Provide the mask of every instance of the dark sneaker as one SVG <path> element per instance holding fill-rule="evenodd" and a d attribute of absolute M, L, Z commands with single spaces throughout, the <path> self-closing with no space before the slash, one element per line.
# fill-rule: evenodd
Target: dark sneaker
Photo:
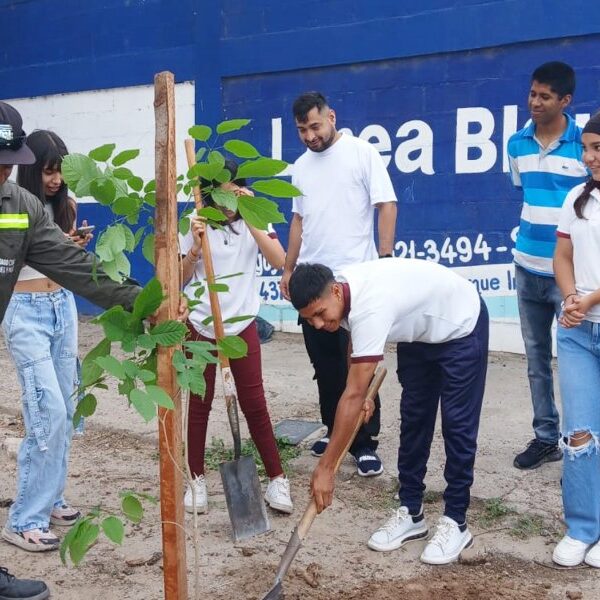
<path fill-rule="evenodd" d="M 384 472 L 383 466 L 381 461 L 375 451 L 367 448 L 363 448 L 356 451 L 353 455 L 356 461 L 358 474 L 363 477 L 376 476 Z"/>
<path fill-rule="evenodd" d="M 18 579 L 12 575 L 4 568 L 0 567 L 0 600 L 46 600 L 50 595 L 50 591 L 44 582 L 33 580 Z"/>
<path fill-rule="evenodd" d="M 515 457 L 513 464 L 516 468 L 525 470 L 534 469 L 546 462 L 553 462 L 561 460 L 563 455 L 557 444 L 546 443 L 534 438 L 528 444 L 526 449 Z"/>
<path fill-rule="evenodd" d="M 329 441 L 329 437 L 324 437 L 314 442 L 311 448 L 311 454 L 316 457 L 321 457 L 325 452 L 327 448 Z"/>

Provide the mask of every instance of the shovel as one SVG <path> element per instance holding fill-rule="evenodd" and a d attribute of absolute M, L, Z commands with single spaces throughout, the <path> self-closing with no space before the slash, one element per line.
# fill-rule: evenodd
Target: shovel
<path fill-rule="evenodd" d="M 317 508 L 314 500 L 312 498 L 299 523 L 293 532 L 280 561 L 273 586 L 262 600 L 283 600 L 283 580 L 295 556 L 299 550 L 317 514 Z M 386 367 L 379 367 L 376 371 L 370 384 L 367 392 L 366 399 L 374 399 L 387 372 Z M 364 417 L 362 409 L 355 425 L 354 431 L 346 446 L 338 457 L 335 466 L 334 473 L 336 473 L 344 457 L 348 451 L 358 431 L 363 423 Z"/>
<path fill-rule="evenodd" d="M 228 358 L 219 352 L 219 361 L 223 384 L 226 407 L 234 444 L 234 460 L 223 463 L 219 466 L 232 528 L 234 541 L 240 541 L 271 530 L 255 462 L 251 456 L 241 456 L 241 440 L 237 401 L 237 391 Z M 217 292 L 211 289 L 215 281 L 214 271 L 208 237 L 206 234 L 201 236 L 201 250 L 206 276 L 216 342 L 225 338 L 222 316 Z M 187 160 L 190 167 L 196 163 L 193 139 L 185 139 L 185 145 Z M 199 186 L 194 186 L 193 191 L 197 210 L 203 208 Z"/>

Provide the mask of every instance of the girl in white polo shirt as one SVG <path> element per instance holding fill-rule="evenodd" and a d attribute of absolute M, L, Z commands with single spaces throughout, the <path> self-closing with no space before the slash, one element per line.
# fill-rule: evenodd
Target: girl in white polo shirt
<path fill-rule="evenodd" d="M 561 445 L 564 451 L 562 493 L 567 533 L 553 551 L 553 561 L 564 566 L 574 566 L 584 561 L 592 567 L 600 568 L 600 132 L 600 113 L 597 113 L 582 130 L 582 142 L 584 147 L 583 160 L 592 175 L 587 182 L 571 189 L 564 202 L 557 231 L 558 239 L 554 259 L 556 279 L 564 299 L 557 335 L 559 374 L 563 412 Z"/>
<path fill-rule="evenodd" d="M 192 299 L 199 283 L 207 284 L 201 253 L 201 234 L 208 235 L 216 276 L 242 273 L 226 280 L 230 291 L 219 294 L 226 335 L 237 335 L 244 339 L 248 346 L 247 356 L 230 361 L 236 385 L 240 406 L 246 418 L 251 436 L 260 454 L 270 481 L 264 498 L 271 508 L 286 513 L 293 512 L 289 482 L 284 475 L 266 403 L 262 378 L 260 345 L 255 318 L 228 324 L 227 319 L 243 315 L 257 315 L 260 303 L 256 287 L 256 267 L 259 249 L 272 267 L 281 268 L 285 260 L 285 252 L 274 231 L 264 232 L 246 223 L 238 214 L 219 206 L 229 219 L 222 229 L 207 227 L 199 217 L 191 216 L 190 231 L 185 235 L 179 235 L 186 295 Z M 191 485 L 186 491 L 184 503 L 188 512 L 204 513 L 207 509 L 207 493 L 204 475 L 204 457 L 208 419 L 214 394 L 216 366 L 210 363 L 205 369 L 206 389 L 204 397 L 190 393 L 188 429 L 189 464 L 194 480 L 196 502 L 194 506 Z M 214 340 L 213 323 L 205 324 L 206 319 L 212 315 L 206 294 L 202 302 L 190 312 L 189 327 L 193 340 Z M 231 172 L 231 181 L 220 185 L 221 189 L 232 191 L 237 195 L 252 195 L 242 179 L 236 180 L 237 166 L 233 161 L 227 161 L 225 167 Z M 210 194 L 204 194 L 203 201 L 206 206 L 216 206 Z"/>

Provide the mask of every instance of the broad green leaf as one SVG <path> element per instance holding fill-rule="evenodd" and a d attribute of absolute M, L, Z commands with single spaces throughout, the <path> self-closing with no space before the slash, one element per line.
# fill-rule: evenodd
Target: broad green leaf
<path fill-rule="evenodd" d="M 126 359 L 121 363 L 124 369 L 126 376 L 133 379 L 137 377 L 139 370 L 138 365 L 132 360 Z"/>
<path fill-rule="evenodd" d="M 221 122 L 217 125 L 216 130 L 218 134 L 223 134 L 238 130 L 247 125 L 252 121 L 249 119 L 232 119 Z"/>
<path fill-rule="evenodd" d="M 227 217 L 223 213 L 223 212 L 213 207 L 209 206 L 201 209 L 197 211 L 198 216 L 200 216 L 212 221 L 222 222 L 227 220 Z"/>
<path fill-rule="evenodd" d="M 241 315 L 239 316 L 235 316 L 224 320 L 223 323 L 231 324 L 248 320 L 253 319 L 257 316 L 255 315 Z"/>
<path fill-rule="evenodd" d="M 207 149 L 206 147 L 202 147 L 196 152 L 195 159 L 196 157 L 196 162 L 200 162 L 203 158 L 206 153 Z"/>
<path fill-rule="evenodd" d="M 220 283 L 215 283 L 213 284 L 209 284 L 208 287 L 209 291 L 218 292 L 228 292 L 230 287 L 226 284 Z"/>
<path fill-rule="evenodd" d="M 121 152 L 114 157 L 112 161 L 113 166 L 118 167 L 135 158 L 139 155 L 140 151 L 137 149 L 126 150 Z"/>
<path fill-rule="evenodd" d="M 238 196 L 236 196 L 234 192 L 221 189 L 217 188 L 212 191 L 211 195 L 216 205 L 221 206 L 228 209 L 233 211 L 237 211 L 238 207 Z"/>
<path fill-rule="evenodd" d="M 247 343 L 240 336 L 227 336 L 217 342 L 217 345 L 222 354 L 231 359 L 243 358 L 247 353 Z"/>
<path fill-rule="evenodd" d="M 284 161 L 263 157 L 262 157 L 252 161 L 246 161 L 240 165 L 236 177 L 237 178 L 272 177 L 282 172 L 287 167 L 287 163 Z"/>
<path fill-rule="evenodd" d="M 104 178 L 99 178 L 91 181 L 88 187 L 88 193 L 101 204 L 106 206 L 111 204 L 114 200 L 116 195 L 116 186 L 112 179 Z"/>
<path fill-rule="evenodd" d="M 60 558 L 63 565 L 66 565 L 66 555 L 69 550 L 71 542 L 76 536 L 81 523 L 83 519 L 79 519 L 73 526 L 68 529 L 66 534 L 63 536 L 59 551 Z"/>
<path fill-rule="evenodd" d="M 225 142 L 224 147 L 227 151 L 236 156 L 242 158 L 256 158 L 260 155 L 257 149 L 251 144 L 241 140 L 233 139 Z"/>
<path fill-rule="evenodd" d="M 212 129 L 205 125 L 195 125 L 189 128 L 188 133 L 191 137 L 201 142 L 205 142 L 209 139 L 212 134 Z"/>
<path fill-rule="evenodd" d="M 97 381 L 102 376 L 102 368 L 94 361 L 99 357 L 109 355 L 111 350 L 111 343 L 109 339 L 103 338 L 84 358 L 81 365 L 81 387 L 88 387 Z"/>
<path fill-rule="evenodd" d="M 118 215 L 128 215 L 133 213 L 139 210 L 139 206 L 138 202 L 135 197 L 125 196 L 121 196 L 115 200 L 111 207 L 114 213 Z"/>
<path fill-rule="evenodd" d="M 181 218 L 180 219 L 178 223 L 178 230 L 180 234 L 184 236 L 187 235 L 190 230 L 191 223 L 190 222 L 189 217 L 185 216 Z"/>
<path fill-rule="evenodd" d="M 184 353 L 180 350 L 176 350 L 173 354 L 172 363 L 174 367 L 177 371 L 182 371 L 186 369 L 187 360 Z"/>
<path fill-rule="evenodd" d="M 147 334 L 142 334 L 144 335 L 139 336 L 137 340 L 137 344 L 142 348 L 148 350 L 152 350 L 157 346 L 156 341 L 151 335 Z"/>
<path fill-rule="evenodd" d="M 77 403 L 75 414 L 73 419 L 76 426 L 79 422 L 80 417 L 88 417 L 92 416 L 95 412 L 97 407 L 97 400 L 94 394 L 88 393 L 83 396 Z M 75 422 L 75 417 L 78 416 L 77 422 Z"/>
<path fill-rule="evenodd" d="M 143 517 L 143 508 L 139 500 L 134 496 L 130 494 L 126 494 L 122 499 L 121 507 L 123 512 L 128 519 L 135 523 L 139 523 Z"/>
<path fill-rule="evenodd" d="M 151 192 L 155 192 L 156 190 L 156 183 L 155 179 L 152 179 L 145 184 L 144 191 L 146 193 Z"/>
<path fill-rule="evenodd" d="M 214 316 L 210 315 L 201 321 L 202 325 L 207 326 L 211 324 L 214 320 Z"/>
<path fill-rule="evenodd" d="M 145 193 L 144 198 L 143 197 L 144 202 L 150 206 L 155 207 L 156 205 L 156 193 L 154 192 L 149 192 Z"/>
<path fill-rule="evenodd" d="M 134 190 L 138 192 L 142 190 L 143 188 L 143 181 L 140 177 L 134 176 L 127 180 L 128 185 Z"/>
<path fill-rule="evenodd" d="M 85 155 L 77 153 L 72 153 L 64 157 L 61 166 L 61 171 L 63 178 L 71 190 L 75 191 L 81 180 L 85 181 L 88 188 L 91 181 L 101 176 L 101 172 L 93 159 Z"/>
<path fill-rule="evenodd" d="M 263 193 L 272 196 L 282 198 L 288 198 L 300 196 L 303 194 L 297 188 L 288 182 L 280 179 L 272 179 L 268 180 L 259 180 L 252 183 L 250 187 L 260 193 Z"/>
<path fill-rule="evenodd" d="M 126 376 L 125 368 L 121 362 L 112 356 L 108 355 L 109 356 L 101 356 L 96 359 L 96 363 L 103 369 L 113 376 L 120 380 L 124 380 Z"/>
<path fill-rule="evenodd" d="M 209 152 L 208 157 L 208 163 L 212 165 L 213 164 L 218 164 L 221 168 L 223 167 L 225 163 L 225 159 L 222 153 L 216 150 L 214 151 Z"/>
<path fill-rule="evenodd" d="M 103 162 L 108 161 L 114 150 L 116 146 L 115 144 L 105 144 L 94 149 L 89 152 L 88 156 L 96 161 Z"/>
<path fill-rule="evenodd" d="M 132 389 L 129 395 L 129 400 L 133 406 L 147 423 L 148 422 L 152 421 L 156 415 L 156 405 L 149 397 L 147 393 L 139 389 Z"/>
<path fill-rule="evenodd" d="M 273 223 L 281 223 L 285 222 L 285 217 L 279 210 L 277 204 L 264 198 L 245 196 L 238 197 L 238 209 L 243 219 L 257 228 L 263 230 L 267 230 L 269 225 Z"/>
<path fill-rule="evenodd" d="M 194 358 L 200 357 L 204 362 L 213 363 L 218 363 L 218 358 L 216 352 L 217 348 L 215 344 L 211 342 L 201 341 L 194 341 L 190 342 L 184 342 L 183 346 L 187 352 L 191 353 Z"/>
<path fill-rule="evenodd" d="M 215 175 L 214 180 L 222 184 L 225 183 L 229 182 L 231 179 L 231 173 L 228 169 L 224 168 L 221 171 Z"/>
<path fill-rule="evenodd" d="M 132 314 L 124 310 L 122 306 L 116 306 L 106 311 L 93 321 L 103 326 L 106 337 L 111 341 L 122 341 L 129 337 L 139 335 L 143 333 L 143 325 L 141 321 L 133 317 Z"/>
<path fill-rule="evenodd" d="M 86 518 L 79 522 L 79 525 L 75 531 L 73 537 L 69 540 L 68 549 L 70 557 L 74 565 L 78 565 L 83 559 L 85 555 L 90 548 L 96 541 L 100 531 L 99 526 L 91 522 L 90 518 Z"/>
<path fill-rule="evenodd" d="M 144 239 L 142 246 L 142 253 L 144 257 L 150 264 L 155 265 L 155 234 L 152 233 L 147 235 Z"/>
<path fill-rule="evenodd" d="M 177 372 L 177 381 L 182 389 L 189 389 L 191 392 L 200 396 L 204 396 L 206 389 L 206 383 L 204 375 L 204 368 L 199 365 L 194 365 L 194 366 L 186 369 L 182 372 Z"/>
<path fill-rule="evenodd" d="M 114 543 L 121 545 L 123 540 L 124 534 L 124 526 L 121 520 L 114 516 L 109 516 L 104 519 L 101 523 L 102 529 L 107 537 Z"/>
<path fill-rule="evenodd" d="M 147 383 L 151 383 L 155 381 L 156 379 L 156 374 L 149 370 L 145 369 L 139 369 L 137 376 L 142 382 Z"/>
<path fill-rule="evenodd" d="M 126 167 L 119 167 L 113 170 L 113 176 L 119 179 L 123 180 L 127 180 L 132 177 L 133 177 L 133 174 L 131 170 Z"/>
<path fill-rule="evenodd" d="M 154 385 L 146 385 L 146 391 L 149 398 L 155 403 L 160 406 L 164 408 L 171 409 L 175 408 L 173 401 L 169 395 L 161 387 Z"/>
<path fill-rule="evenodd" d="M 222 169 L 222 165 L 215 163 L 199 163 L 189 168 L 187 175 L 188 179 L 192 180 L 199 177 L 207 180 L 211 182 Z"/>
<path fill-rule="evenodd" d="M 136 388 L 136 383 L 134 379 L 126 377 L 126 379 L 118 384 L 118 390 L 119 394 L 129 397 L 130 393 Z"/>
<path fill-rule="evenodd" d="M 144 287 L 135 299 L 133 309 L 133 315 L 139 319 L 143 319 L 154 313 L 158 309 L 164 298 L 161 285 L 157 278 L 152 278 Z"/>
<path fill-rule="evenodd" d="M 156 344 L 163 346 L 171 346 L 179 344 L 184 340 L 187 333 L 187 328 L 185 324 L 174 320 L 170 320 L 160 323 L 149 330 L 148 334 L 155 340 Z"/>

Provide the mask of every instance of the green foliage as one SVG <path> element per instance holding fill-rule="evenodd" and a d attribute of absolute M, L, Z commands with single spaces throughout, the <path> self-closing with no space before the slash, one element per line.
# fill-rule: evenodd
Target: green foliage
<path fill-rule="evenodd" d="M 286 198 L 300 196 L 301 194 L 300 190 L 291 184 L 283 180 L 272 179 L 270 180 L 259 180 L 252 183 L 250 187 L 257 192 L 266 194 L 275 197 Z"/>
<path fill-rule="evenodd" d="M 218 134 L 223 134 L 238 130 L 250 123 L 250 119 L 234 119 L 228 120 L 222 122 L 217 125 L 216 130 Z"/>
<path fill-rule="evenodd" d="M 240 336 L 227 336 L 217 342 L 218 349 L 222 352 L 223 355 L 230 359 L 235 359 L 244 357 L 247 353 L 247 343 Z"/>
<path fill-rule="evenodd" d="M 238 209 L 242 217 L 249 223 L 259 229 L 266 230 L 269 224 L 276 223 L 281 223 L 285 222 L 285 217 L 278 209 L 276 204 L 270 201 L 260 197 L 240 196 L 238 199 Z"/>

